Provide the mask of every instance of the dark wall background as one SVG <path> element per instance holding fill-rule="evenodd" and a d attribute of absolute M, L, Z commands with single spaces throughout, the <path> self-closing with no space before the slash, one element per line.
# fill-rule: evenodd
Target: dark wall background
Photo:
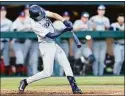
<path fill-rule="evenodd" d="M 71 14 L 71 20 L 73 21 L 80 18 L 80 16 L 81 12 L 85 11 L 89 12 L 90 16 L 92 16 L 96 14 L 97 14 L 97 6 L 99 5 L 42 5 L 42 7 L 46 9 L 47 10 L 48 10 L 58 13 L 62 15 L 63 12 L 65 11 L 69 11 Z M 105 14 L 110 20 L 110 22 L 115 22 L 116 20 L 117 15 L 120 13 L 125 13 L 125 6 L 119 5 L 106 5 L 106 14 Z M 21 11 L 23 11 L 23 7 L 24 9 L 23 5 L 7 5 L 6 4 L 8 13 L 7 16 L 8 18 L 14 21 Z M 72 13 L 77 12 L 78 14 L 78 16 L 74 16 L 74 14 Z"/>

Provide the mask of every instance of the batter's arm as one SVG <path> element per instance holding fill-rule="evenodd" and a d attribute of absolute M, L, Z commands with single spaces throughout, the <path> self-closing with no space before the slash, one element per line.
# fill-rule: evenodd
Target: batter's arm
<path fill-rule="evenodd" d="M 70 31 L 74 28 L 71 27 L 68 27 L 64 29 L 54 33 L 49 32 L 46 36 L 49 38 L 54 39 L 58 37 L 65 32 Z"/>
<path fill-rule="evenodd" d="M 66 27 L 69 27 L 73 24 L 69 21 L 64 19 L 63 17 L 56 13 L 48 11 L 44 11 L 46 12 L 46 16 L 49 17 L 62 21 L 63 23 Z"/>
<path fill-rule="evenodd" d="M 49 17 L 62 21 L 62 22 L 66 20 L 63 18 L 63 17 L 56 13 L 50 11 L 46 11 L 46 16 Z"/>

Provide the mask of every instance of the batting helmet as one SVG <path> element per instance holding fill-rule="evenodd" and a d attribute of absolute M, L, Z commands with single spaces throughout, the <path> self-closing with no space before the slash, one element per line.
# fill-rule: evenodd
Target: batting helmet
<path fill-rule="evenodd" d="M 39 21 L 40 20 L 46 16 L 45 11 L 43 8 L 37 5 L 32 5 L 29 9 L 30 18 L 34 19 L 35 21 Z"/>

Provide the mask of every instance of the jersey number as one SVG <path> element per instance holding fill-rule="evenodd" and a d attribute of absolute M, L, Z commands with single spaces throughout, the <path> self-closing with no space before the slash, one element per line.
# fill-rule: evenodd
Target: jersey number
<path fill-rule="evenodd" d="M 51 23 L 47 22 L 43 25 L 43 27 L 48 28 L 50 24 Z"/>

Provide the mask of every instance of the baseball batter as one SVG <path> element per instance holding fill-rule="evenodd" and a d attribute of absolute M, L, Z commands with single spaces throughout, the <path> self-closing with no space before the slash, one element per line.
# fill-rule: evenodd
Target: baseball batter
<path fill-rule="evenodd" d="M 73 29 L 72 26 L 71 22 L 69 21 L 64 20 L 61 16 L 55 13 L 49 11 L 45 11 L 44 9 L 37 5 L 32 5 L 29 10 L 30 16 L 32 18 L 31 21 L 31 27 L 33 31 L 34 31 L 38 38 L 40 52 L 43 59 L 43 64 L 44 68 L 43 71 L 40 72 L 28 78 L 23 80 L 20 82 L 19 91 L 20 93 L 24 92 L 26 86 L 31 83 L 38 80 L 48 77 L 50 77 L 52 75 L 53 69 L 54 59 L 58 61 L 59 63 L 63 68 L 70 84 L 73 92 L 75 94 L 82 94 L 82 92 L 78 87 L 77 85 L 71 69 L 70 64 L 64 52 L 59 45 L 56 44 L 55 39 L 55 38 L 59 36 L 65 32 L 67 31 L 71 31 Z M 63 22 L 66 27 L 66 28 L 61 30 L 57 32 L 56 31 L 53 26 L 52 22 L 47 17 L 47 16 L 50 17 L 63 21 Z"/>

